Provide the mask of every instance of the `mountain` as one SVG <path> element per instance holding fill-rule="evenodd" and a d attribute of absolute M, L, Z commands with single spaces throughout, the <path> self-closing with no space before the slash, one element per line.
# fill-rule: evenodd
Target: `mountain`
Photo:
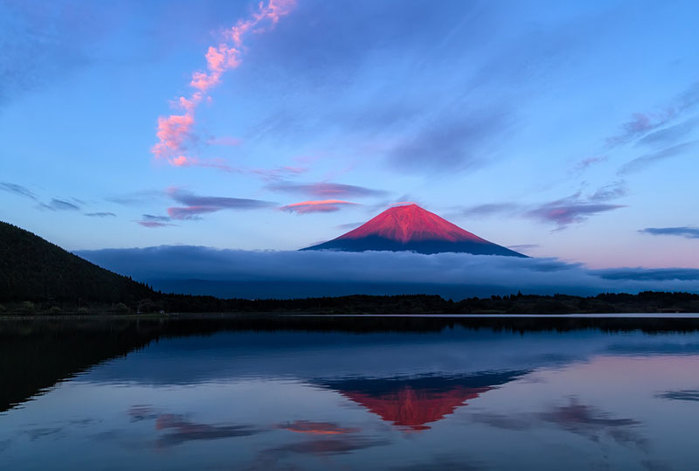
<path fill-rule="evenodd" d="M 300 250 L 331 250 L 355 252 L 366 251 L 411 251 L 428 254 L 444 252 L 462 252 L 474 254 L 525 257 L 526 256 L 483 239 L 414 204 L 391 207 L 359 227 L 330 241 L 302 249 Z"/>
<path fill-rule="evenodd" d="M 45 301 L 50 300 L 75 302 L 81 300 L 106 303 L 123 302 L 131 302 L 144 298 L 152 297 L 155 293 L 145 285 L 97 266 L 25 230 L 7 223 L 0 221 L 0 301 Z"/>

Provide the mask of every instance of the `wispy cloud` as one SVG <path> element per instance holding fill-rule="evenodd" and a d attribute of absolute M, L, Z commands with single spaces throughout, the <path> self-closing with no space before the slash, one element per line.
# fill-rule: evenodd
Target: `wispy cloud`
<path fill-rule="evenodd" d="M 694 118 L 683 121 L 684 122 L 658 130 L 647 135 L 637 141 L 636 145 L 658 145 L 656 144 L 669 145 L 675 143 L 684 138 L 694 130 L 699 124 L 699 118 Z"/>
<path fill-rule="evenodd" d="M 170 218 L 179 220 L 198 219 L 200 215 L 211 213 L 227 209 L 243 210 L 267 208 L 275 206 L 275 203 L 260 200 L 239 198 L 212 196 L 200 196 L 181 189 L 175 188 L 167 191 L 171 198 L 185 206 L 171 207 L 167 209 Z"/>
<path fill-rule="evenodd" d="M 358 197 L 376 197 L 385 196 L 387 192 L 364 187 L 330 182 L 320 182 L 314 183 L 298 184 L 287 182 L 280 182 L 271 184 L 267 186 L 270 190 L 289 193 L 298 193 L 318 197 L 324 197 L 328 198 L 337 197 L 347 198 Z"/>
<path fill-rule="evenodd" d="M 341 200 L 330 199 L 328 200 L 304 201 L 283 206 L 279 209 L 290 212 L 294 212 L 298 214 L 304 214 L 320 212 L 332 212 L 340 210 L 344 206 L 348 206 L 357 205 L 357 203 Z"/>
<path fill-rule="evenodd" d="M 142 219 L 136 222 L 140 225 L 144 227 L 151 228 L 157 228 L 171 226 L 175 226 L 171 222 L 170 224 L 171 218 L 166 216 L 159 216 L 148 214 L 143 214 Z"/>
<path fill-rule="evenodd" d="M 174 226 L 174 224 L 167 223 L 155 221 L 136 221 L 138 224 L 144 227 L 151 228 L 158 228 L 163 227 Z"/>
<path fill-rule="evenodd" d="M 621 133 L 607 139 L 607 146 L 613 147 L 630 142 L 642 136 L 663 126 L 675 117 L 676 112 L 672 109 L 669 109 L 654 113 L 634 113 L 629 121 L 623 124 Z"/>
<path fill-rule="evenodd" d="M 405 252 L 365 252 L 355 253 L 324 251 L 258 251 L 218 250 L 204 247 L 165 246 L 140 249 L 115 249 L 79 252 L 80 256 L 109 269 L 144 281 L 201 279 L 221 282 L 197 288 L 200 293 L 231 297 L 296 297 L 366 293 L 382 294 L 419 293 L 439 294 L 456 299 L 472 296 L 489 296 L 493 294 L 510 294 L 520 289 L 525 293 L 561 293 L 595 295 L 601 292 L 632 292 L 655 290 L 699 292 L 699 269 L 651 269 L 637 268 L 590 270 L 579 264 L 573 264 L 550 258 L 525 258 L 447 253 L 428 255 Z M 253 286 L 242 281 L 263 283 L 269 281 L 252 294 Z M 223 283 L 228 280 L 237 282 L 228 286 Z"/>
<path fill-rule="evenodd" d="M 161 190 L 146 190 L 142 191 L 138 191 L 104 198 L 108 201 L 126 206 L 141 206 L 150 204 L 155 200 L 163 200 L 167 195 Z"/>
<path fill-rule="evenodd" d="M 676 236 L 693 239 L 699 239 L 699 228 L 695 227 L 683 226 L 678 227 L 650 228 L 645 228 L 640 230 L 638 232 L 653 235 L 665 235 Z"/>
<path fill-rule="evenodd" d="M 692 85 L 669 102 L 652 112 L 635 112 L 628 121 L 622 125 L 619 133 L 606 139 L 607 147 L 614 147 L 639 140 L 639 143 L 652 143 L 660 141 L 672 141 L 681 137 L 685 134 L 696 124 L 696 120 L 690 120 L 677 126 L 666 127 L 673 121 L 680 118 L 687 112 L 695 108 L 699 103 L 699 82 Z"/>
<path fill-rule="evenodd" d="M 511 214 L 521 212 L 522 209 L 522 205 L 510 202 L 506 202 L 504 203 L 491 203 L 473 206 L 463 209 L 461 214 L 465 216 L 488 216 L 502 214 Z"/>
<path fill-rule="evenodd" d="M 585 158 L 579 161 L 575 166 L 575 172 L 580 173 L 593 166 L 598 165 L 609 160 L 607 156 L 595 156 L 591 157 Z"/>
<path fill-rule="evenodd" d="M 627 195 L 628 191 L 625 180 L 619 180 L 598 188 L 593 193 L 585 195 L 580 191 L 570 196 L 553 201 L 537 204 L 529 204 L 517 202 L 508 202 L 490 203 L 468 207 L 460 211 L 459 215 L 470 217 L 506 216 L 518 216 L 536 219 L 541 221 L 555 223 L 560 230 L 570 224 L 582 222 L 595 215 L 625 207 L 624 205 L 612 204 L 608 202 Z"/>
<path fill-rule="evenodd" d="M 605 185 L 597 189 L 593 194 L 589 196 L 589 200 L 595 202 L 602 202 L 617 199 L 627 195 L 628 191 L 628 188 L 625 181 L 621 180 Z"/>
<path fill-rule="evenodd" d="M 159 141 L 151 148 L 155 158 L 167 160 L 173 166 L 205 166 L 219 168 L 221 165 L 213 165 L 210 161 L 190 155 L 189 146 L 194 139 L 195 112 L 200 103 L 206 98 L 210 89 L 220 83 L 224 73 L 228 70 L 237 68 L 241 63 L 244 50 L 244 38 L 251 33 L 264 31 L 264 25 L 274 26 L 281 17 L 289 13 L 295 4 L 295 0 L 269 0 L 267 4 L 260 2 L 258 9 L 247 18 L 240 20 L 232 27 L 226 31 L 218 45 L 209 47 L 205 55 L 207 67 L 205 71 L 194 71 L 189 86 L 195 90 L 187 97 L 181 95 L 175 103 L 185 113 L 159 117 L 156 135 Z"/>
<path fill-rule="evenodd" d="M 85 213 L 86 216 L 91 217 L 97 217 L 101 218 L 108 217 L 116 217 L 116 214 L 112 212 L 94 212 L 90 213 Z"/>
<path fill-rule="evenodd" d="M 392 168 L 404 172 L 450 172 L 482 166 L 492 156 L 488 150 L 489 145 L 498 137 L 504 134 L 510 127 L 512 119 L 509 113 L 492 111 L 468 113 L 457 116 L 443 116 L 429 122 L 407 139 L 397 144 L 388 154 L 388 161 Z"/>
<path fill-rule="evenodd" d="M 584 221 L 590 217 L 597 214 L 623 208 L 624 205 L 605 204 L 580 201 L 573 199 L 563 199 L 547 203 L 527 213 L 528 216 L 544 221 L 556 223 L 561 228 L 573 223 L 579 223 Z"/>
<path fill-rule="evenodd" d="M 259 176 L 264 180 L 271 181 L 276 181 L 286 177 L 296 176 L 306 172 L 310 169 L 305 166 L 281 166 L 276 168 L 266 169 L 249 169 L 248 172 Z"/>
<path fill-rule="evenodd" d="M 225 137 L 211 138 L 207 140 L 207 144 L 211 145 L 220 146 L 238 146 L 242 143 L 242 139 L 228 136 L 223 136 Z"/>
<path fill-rule="evenodd" d="M 636 158 L 628 162 L 621 167 L 618 172 L 619 175 L 625 175 L 637 172 L 656 162 L 681 155 L 691 150 L 695 149 L 699 141 L 690 141 L 666 148 L 659 151 L 649 153 Z"/>
<path fill-rule="evenodd" d="M 46 204 L 42 203 L 40 206 L 43 208 L 48 209 L 54 211 L 77 211 L 81 208 L 76 204 L 69 202 L 69 201 L 53 198 L 50 202 Z"/>
<path fill-rule="evenodd" d="M 0 190 L 8 192 L 34 200 L 38 200 L 35 194 L 24 186 L 18 184 L 6 182 L 0 182 Z"/>
<path fill-rule="evenodd" d="M 674 391 L 668 391 L 655 395 L 658 397 L 664 399 L 674 400 L 695 402 L 699 402 L 699 390 L 676 390 Z"/>

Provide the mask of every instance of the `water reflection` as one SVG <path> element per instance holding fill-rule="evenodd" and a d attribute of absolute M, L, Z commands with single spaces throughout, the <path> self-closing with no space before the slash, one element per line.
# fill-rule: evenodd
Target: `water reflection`
<path fill-rule="evenodd" d="M 691 469 L 699 459 L 692 432 L 699 421 L 699 332 L 645 334 L 639 331 L 605 332 L 601 330 L 533 331 L 516 332 L 456 325 L 424 330 L 313 331 L 308 329 L 195 331 L 196 335 L 179 335 L 145 326 L 117 328 L 127 354 L 108 342 L 108 334 L 91 332 L 104 340 L 104 349 L 73 355 L 54 372 L 63 380 L 29 401 L 0 414 L 0 466 L 9 469 L 83 468 L 122 470 L 125 462 L 130 469 L 332 469 L 391 470 L 559 469 L 562 462 L 570 469 Z M 60 336 L 44 332 L 27 344 L 38 350 L 45 340 L 46 352 L 81 351 L 78 345 L 68 350 Z M 20 379 L 22 374 L 9 372 L 11 378 Z M 99 354 L 112 358 L 100 363 Z"/>
<path fill-rule="evenodd" d="M 453 413 L 456 408 L 466 405 L 467 401 L 475 399 L 497 386 L 513 380 L 524 372 L 506 372 L 504 373 L 483 373 L 478 375 L 460 376 L 431 376 L 412 378 L 356 378 L 340 380 L 315 381 L 316 383 L 338 392 L 343 396 L 364 407 L 384 420 L 398 427 L 403 427 L 416 431 L 426 430 L 430 428 L 429 424 L 440 420 Z"/>
<path fill-rule="evenodd" d="M 154 412 L 149 406 L 135 406 L 129 411 L 129 415 L 137 420 L 154 420 L 155 430 L 160 432 L 156 441 L 156 445 L 161 448 L 179 445 L 188 441 L 201 440 L 211 440 L 224 438 L 249 436 L 261 432 L 252 426 L 228 424 L 214 424 L 196 423 L 179 414 L 161 413 Z"/>

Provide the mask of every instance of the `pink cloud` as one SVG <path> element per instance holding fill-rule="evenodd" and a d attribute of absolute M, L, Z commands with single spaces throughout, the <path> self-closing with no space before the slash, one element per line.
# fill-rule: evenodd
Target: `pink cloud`
<path fill-rule="evenodd" d="M 194 119 L 192 114 L 187 113 L 183 115 L 171 115 L 167 117 L 158 117 L 158 129 L 156 134 L 160 142 L 157 143 L 152 149 L 153 154 L 158 158 L 165 158 L 169 160 L 173 159 L 175 155 L 185 150 L 185 142 L 191 133 L 191 129 L 194 123 Z"/>
<path fill-rule="evenodd" d="M 188 97 L 180 97 L 176 103 L 186 113 L 182 115 L 175 114 L 165 117 L 158 117 L 157 137 L 158 141 L 151 150 L 156 158 L 165 160 L 173 166 L 204 166 L 218 168 L 225 170 L 227 166 L 215 165 L 188 155 L 187 142 L 192 139 L 196 107 L 205 99 L 210 102 L 210 97 L 204 96 L 210 89 L 220 83 L 224 73 L 228 70 L 237 68 L 242 63 L 243 42 L 245 35 L 251 32 L 261 32 L 265 30 L 255 28 L 267 22 L 274 26 L 281 17 L 289 13 L 295 4 L 295 0 L 269 0 L 266 6 L 260 1 L 257 11 L 248 18 L 237 22 L 233 27 L 224 34 L 224 38 L 232 41 L 233 45 L 223 42 L 216 46 L 210 46 L 205 55 L 207 71 L 194 71 L 189 85 L 196 90 Z"/>
<path fill-rule="evenodd" d="M 357 205 L 357 203 L 341 200 L 332 199 L 328 200 L 305 201 L 287 205 L 280 208 L 282 210 L 299 214 L 303 214 L 319 212 L 332 212 L 340 210 L 342 206 Z"/>

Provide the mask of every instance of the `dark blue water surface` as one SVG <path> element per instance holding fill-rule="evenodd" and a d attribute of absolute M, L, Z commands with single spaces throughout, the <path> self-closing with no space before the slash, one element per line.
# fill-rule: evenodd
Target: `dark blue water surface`
<path fill-rule="evenodd" d="M 3 337 L 5 411 L 0 414 L 0 468 L 11 470 L 80 469 L 103 470 L 305 470 L 507 470 L 511 469 L 568 470 L 614 469 L 683 470 L 699 468 L 699 332 L 584 329 L 561 330 L 473 326 L 457 324 L 391 328 L 390 324 L 362 329 L 259 328 L 239 327 L 196 332 L 171 330 L 164 334 L 156 329 L 121 325 L 96 332 L 82 327 L 78 334 L 68 327 L 14 329 Z"/>

